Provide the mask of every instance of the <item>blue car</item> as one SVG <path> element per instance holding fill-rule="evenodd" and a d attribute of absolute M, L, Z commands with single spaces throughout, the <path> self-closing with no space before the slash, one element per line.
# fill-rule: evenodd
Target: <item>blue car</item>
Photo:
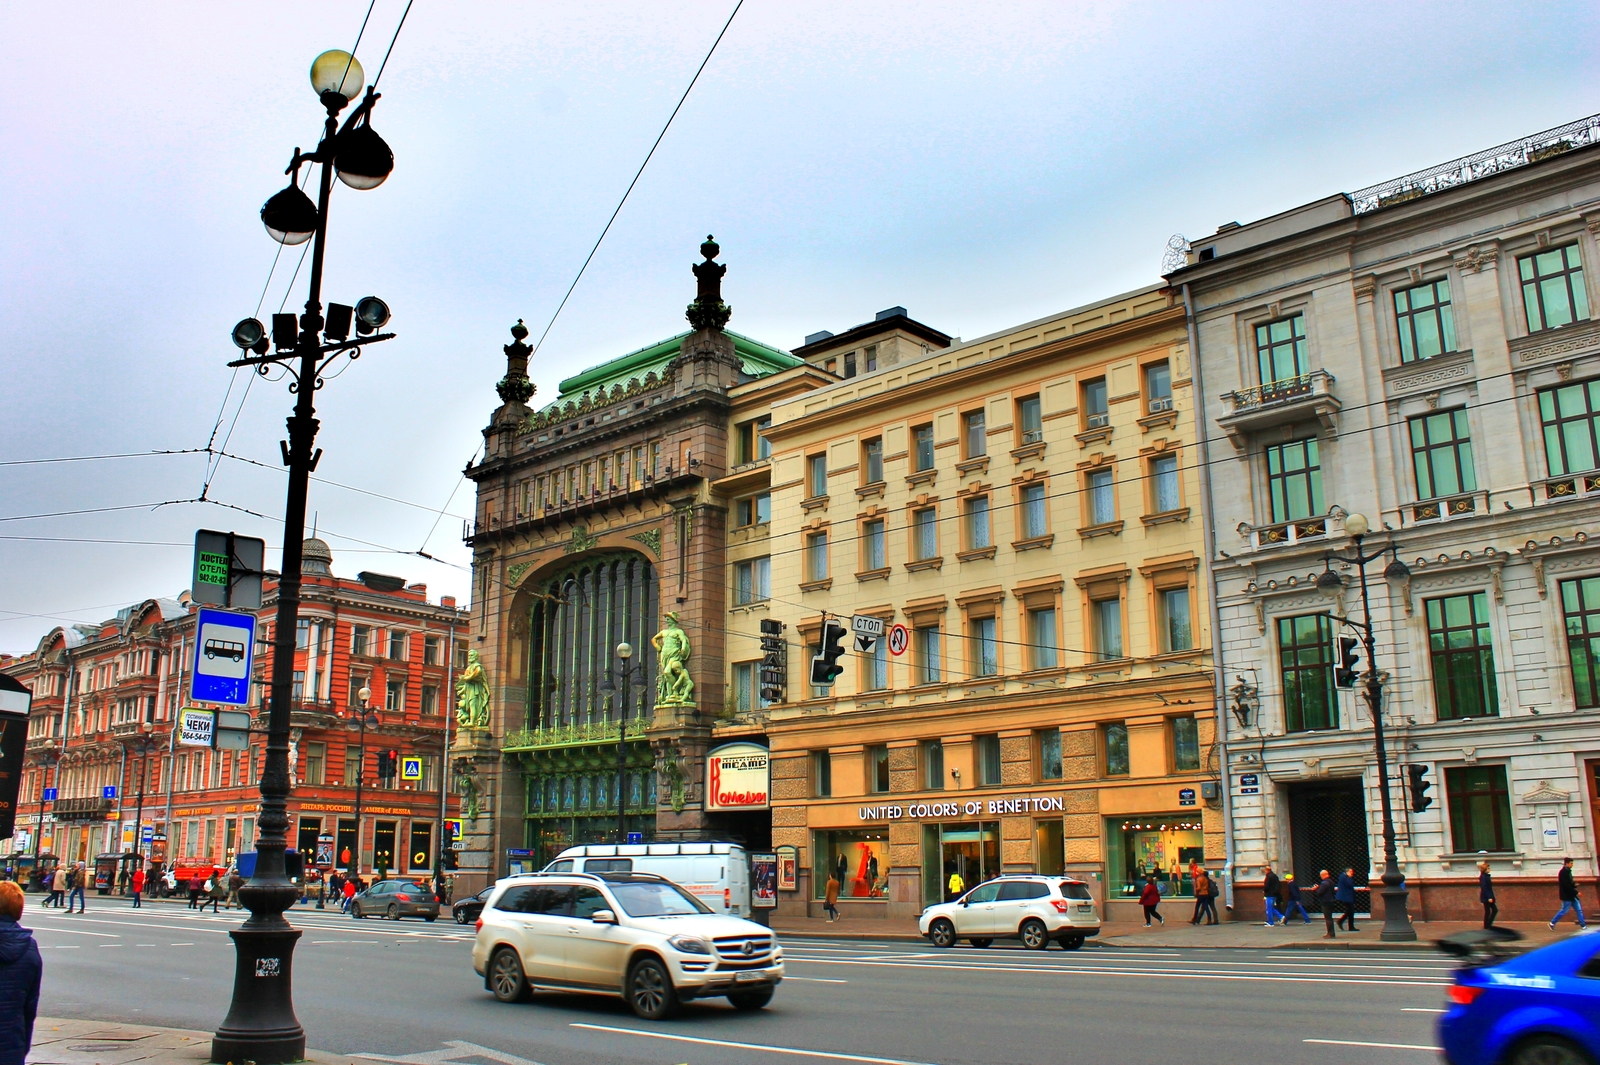
<path fill-rule="evenodd" d="M 1450 1007 L 1438 1022 L 1438 1038 L 1450 1065 L 1600 1065 L 1600 935 L 1581 935 L 1497 963 L 1458 969 L 1455 983 L 1446 991 Z"/>

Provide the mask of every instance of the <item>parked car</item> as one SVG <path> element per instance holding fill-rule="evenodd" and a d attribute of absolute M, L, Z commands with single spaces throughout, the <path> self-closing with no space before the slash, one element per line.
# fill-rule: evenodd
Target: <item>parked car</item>
<path fill-rule="evenodd" d="M 749 917 L 751 913 L 749 856 L 740 844 L 719 842 L 692 842 L 686 843 L 615 844 L 591 844 L 567 848 L 545 867 L 545 872 L 585 872 L 589 873 L 644 872 L 665 877 L 697 897 L 714 912 Z"/>
<path fill-rule="evenodd" d="M 1448 1010 L 1438 1020 L 1438 1037 L 1449 1065 L 1591 1065 L 1600 1060 L 1600 935 L 1578 935 L 1509 959 L 1495 955 L 1504 945 L 1493 943 L 1487 933 L 1474 931 L 1446 938 L 1439 946 L 1469 961 L 1455 973 L 1455 981 L 1446 991 Z"/>
<path fill-rule="evenodd" d="M 494 891 L 494 885 L 484 889 L 477 894 L 453 903 L 451 908 L 453 917 L 457 924 L 465 925 L 476 922 L 481 914 L 485 904 Z"/>
<path fill-rule="evenodd" d="M 432 892 L 418 883 L 402 880 L 381 880 L 355 895 L 352 901 L 350 912 L 353 918 L 364 918 L 370 915 L 380 915 L 396 921 L 407 916 L 419 916 L 430 922 L 436 921 L 439 913 L 439 904 Z"/>
<path fill-rule="evenodd" d="M 988 947 L 996 938 L 1018 939 L 1029 949 L 1046 950 L 1053 939 L 1065 950 L 1079 950 L 1086 938 L 1098 935 L 1102 923 L 1087 883 L 1066 877 L 1006 874 L 976 886 L 955 901 L 928 906 L 919 917 L 919 931 L 936 946 L 946 949 L 964 937 L 975 947 Z"/>
<path fill-rule="evenodd" d="M 784 974 L 781 948 L 770 928 L 736 917 L 714 913 L 692 893 L 663 877 L 641 873 L 536 873 L 501 880 L 495 887 L 477 923 L 472 966 L 502 1003 L 523 1000 L 533 989 L 599 992 L 622 996 L 641 1019 L 658 1020 L 674 1014 L 682 1001 L 724 995 L 737 1010 L 759 1010 L 769 1003 Z"/>

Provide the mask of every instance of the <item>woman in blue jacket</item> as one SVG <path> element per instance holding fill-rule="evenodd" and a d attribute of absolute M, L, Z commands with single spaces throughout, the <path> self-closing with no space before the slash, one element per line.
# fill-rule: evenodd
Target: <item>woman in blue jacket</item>
<path fill-rule="evenodd" d="M 30 1048 L 42 977 L 42 959 L 31 931 L 18 925 L 23 909 L 24 897 L 19 885 L 10 881 L 0 881 L 0 1065 L 22 1065 Z"/>
<path fill-rule="evenodd" d="M 1348 867 L 1338 878 L 1335 891 L 1335 901 L 1343 911 L 1337 923 L 1341 929 L 1347 927 L 1350 932 L 1356 932 L 1355 916 L 1356 890 L 1353 867 Z"/>

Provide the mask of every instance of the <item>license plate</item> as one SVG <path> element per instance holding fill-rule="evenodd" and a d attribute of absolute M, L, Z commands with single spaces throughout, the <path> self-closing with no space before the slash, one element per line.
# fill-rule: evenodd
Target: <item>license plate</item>
<path fill-rule="evenodd" d="M 1079 914 L 1089 914 L 1093 912 L 1093 908 L 1092 905 L 1081 905 L 1077 907 Z"/>
<path fill-rule="evenodd" d="M 760 972 L 740 972 L 735 975 L 735 983 L 756 982 L 764 979 L 765 974 Z"/>

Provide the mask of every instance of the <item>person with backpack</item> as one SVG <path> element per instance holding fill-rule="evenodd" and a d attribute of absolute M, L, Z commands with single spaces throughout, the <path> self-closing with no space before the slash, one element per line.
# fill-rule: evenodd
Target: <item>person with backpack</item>
<path fill-rule="evenodd" d="M 1192 881 L 1195 898 L 1195 903 L 1193 913 L 1189 924 L 1194 925 L 1200 923 L 1208 907 L 1211 884 L 1208 873 L 1204 868 L 1196 867 L 1192 877 Z"/>
<path fill-rule="evenodd" d="M 1572 874 L 1573 861 L 1572 857 L 1565 857 L 1558 875 L 1558 895 L 1562 905 L 1553 919 L 1549 922 L 1549 928 L 1554 931 L 1558 923 L 1569 910 L 1573 911 L 1580 930 L 1586 929 L 1587 925 L 1576 885 Z"/>
<path fill-rule="evenodd" d="M 70 914 L 73 910 L 73 899 L 77 900 L 80 915 L 86 912 L 86 901 L 85 890 L 87 875 L 85 863 L 79 861 L 69 874 L 68 879 L 68 903 L 66 912 Z"/>
<path fill-rule="evenodd" d="M 1300 886 L 1295 880 L 1293 872 L 1286 874 L 1280 886 L 1285 898 L 1285 905 L 1283 911 L 1283 921 L 1284 925 L 1298 912 L 1305 924 L 1310 924 L 1311 920 L 1304 906 Z"/>

